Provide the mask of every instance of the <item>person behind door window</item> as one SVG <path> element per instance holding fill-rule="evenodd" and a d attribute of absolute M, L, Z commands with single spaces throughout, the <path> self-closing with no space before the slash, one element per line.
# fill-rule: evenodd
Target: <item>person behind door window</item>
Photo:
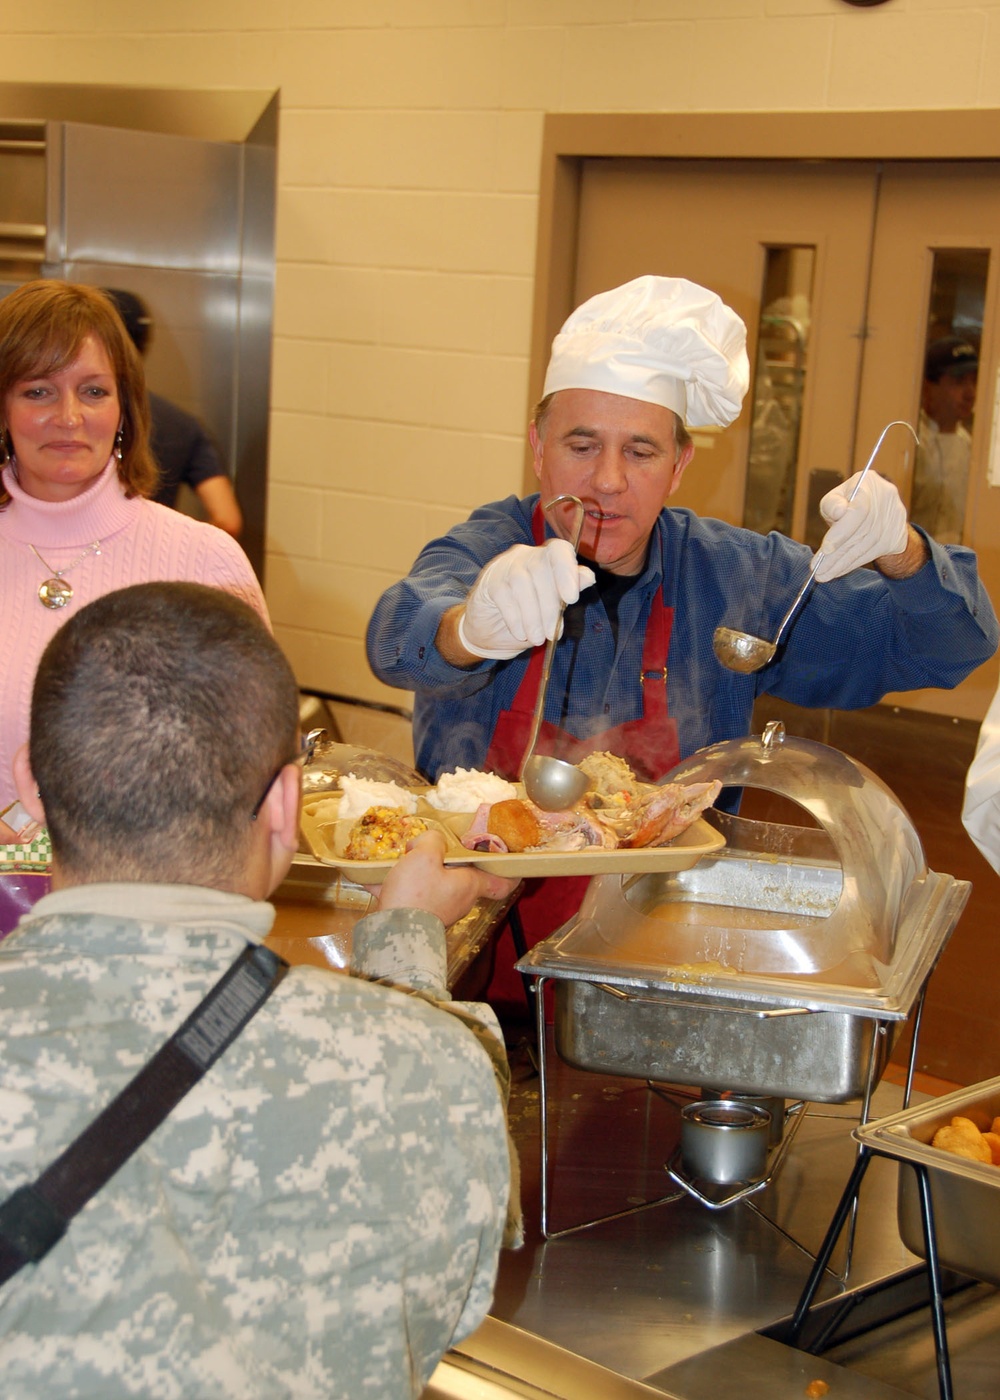
<path fill-rule="evenodd" d="M 479 1325 L 490 1305 L 502 1236 L 516 1244 L 518 1226 L 505 1117 L 508 1068 L 496 1021 L 487 1006 L 450 1001 L 446 987 L 446 927 L 483 896 L 507 897 L 513 884 L 467 866 L 445 868 L 441 835 L 427 832 L 389 873 L 374 911 L 354 926 L 351 974 L 295 966 L 216 1064 L 70 1223 L 67 1233 L 39 1263 L 27 1265 L 0 1289 L 0 1366 L 5 1400 L 148 1397 L 417 1397 L 446 1348 Z M 192 584 L 152 583 L 108 594 L 73 616 L 51 642 L 37 669 L 29 746 L 17 759 L 22 801 L 50 825 L 54 888 L 0 945 L 0 1082 L 6 1130 L 0 1136 L 0 1198 L 37 1177 L 156 1052 L 246 946 L 264 940 L 276 914 L 266 897 L 287 872 L 297 845 L 300 781 L 297 682 L 260 617 L 229 594 Z"/>
<path fill-rule="evenodd" d="M 186 485 L 195 493 L 203 508 L 208 521 L 235 537 L 240 535 L 243 524 L 242 513 L 232 484 L 216 445 L 202 423 L 193 415 L 159 394 L 149 391 L 151 426 L 151 448 L 160 470 L 160 479 L 152 499 L 173 508 L 181 485 Z M 141 356 L 147 355 L 154 327 L 153 317 L 146 303 L 133 292 L 107 287 L 104 292 L 114 301 L 128 333 Z"/>
<path fill-rule="evenodd" d="M 555 631 L 563 604 L 569 605 L 551 673 L 540 749 L 574 761 L 594 749 L 614 751 L 646 779 L 657 780 L 698 747 L 747 734 L 755 698 L 767 693 L 800 705 L 847 708 L 873 705 L 888 691 L 955 686 L 998 647 L 997 620 L 969 549 L 943 547 L 909 523 L 896 487 L 871 471 L 852 500 L 857 474 L 827 494 L 820 505 L 827 523 L 816 587 L 771 663 L 753 675 L 729 671 L 716 658 L 711 641 L 719 624 L 771 638 L 813 561 L 810 549 L 774 532 L 765 536 L 667 504 L 695 456 L 689 427 L 725 427 L 738 416 L 749 381 L 744 324 L 716 294 L 685 279 L 646 275 L 592 298 L 573 312 L 554 341 L 541 400 L 528 431 L 540 493 L 492 502 L 423 548 L 408 575 L 381 595 L 367 628 L 368 660 L 379 680 L 415 692 L 413 726 L 416 764 L 432 780 L 458 765 L 517 775 L 529 732 L 546 639 Z M 572 550 L 573 509 L 541 507 L 560 493 L 573 493 L 587 508 L 578 562 Z M 539 921 L 546 933 L 566 908 Z"/>
<path fill-rule="evenodd" d="M 40 655 L 51 636 L 82 604 L 123 585 L 157 579 L 181 579 L 214 585 L 240 596 L 266 617 L 266 605 L 253 569 L 238 543 L 217 529 L 148 500 L 157 478 L 148 443 L 149 420 L 143 366 L 110 299 L 96 288 L 41 278 L 18 287 L 0 301 L 0 605 L 3 633 L 0 643 L 0 844 L 27 840 L 35 827 L 15 802 L 11 765 L 15 750 L 27 737 L 31 684 Z"/>
<path fill-rule="evenodd" d="M 969 426 L 974 409 L 978 371 L 978 350 L 962 337 L 948 336 L 934 340 L 926 350 L 919 425 L 919 442 L 915 461 L 910 518 L 942 543 L 953 544 L 962 540 L 968 490 L 972 441 Z"/>

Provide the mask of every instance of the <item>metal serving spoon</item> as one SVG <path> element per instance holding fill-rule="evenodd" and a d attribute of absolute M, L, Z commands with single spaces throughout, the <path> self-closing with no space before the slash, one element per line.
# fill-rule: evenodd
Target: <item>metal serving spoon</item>
<path fill-rule="evenodd" d="M 560 609 L 552 635 L 547 641 L 542 672 L 529 739 L 522 762 L 520 776 L 528 797 L 536 806 L 548 811 L 559 811 L 571 806 L 582 797 L 591 785 L 591 780 L 576 766 L 564 760 L 533 752 L 541 725 L 554 653 L 560 632 L 560 624 L 565 608 L 564 604 Z M 572 542 L 574 553 L 578 550 L 585 517 L 585 507 L 578 497 L 563 493 L 543 505 L 545 514 L 560 503 L 571 502 L 577 507 Z"/>
<path fill-rule="evenodd" d="M 772 659 L 785 630 L 813 582 L 823 556 L 822 552 L 816 552 L 806 578 L 781 622 L 772 642 L 749 633 L 723 626 L 716 627 L 713 637 L 713 649 L 718 660 L 729 669 L 741 673 L 753 673 L 760 669 Z M 894 420 L 884 428 L 848 499 L 853 501 L 889 430 L 894 426 L 906 427 L 918 443 L 918 435 L 910 423 L 904 420 Z"/>

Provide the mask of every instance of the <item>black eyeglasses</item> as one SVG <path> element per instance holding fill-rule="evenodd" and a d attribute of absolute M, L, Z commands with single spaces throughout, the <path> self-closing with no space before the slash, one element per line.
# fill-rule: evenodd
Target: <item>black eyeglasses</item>
<path fill-rule="evenodd" d="M 299 752 L 286 760 L 273 772 L 251 813 L 250 820 L 255 821 L 272 787 L 284 767 L 292 764 L 304 766 L 312 760 L 317 742 L 326 732 L 322 727 L 310 731 L 302 738 Z"/>

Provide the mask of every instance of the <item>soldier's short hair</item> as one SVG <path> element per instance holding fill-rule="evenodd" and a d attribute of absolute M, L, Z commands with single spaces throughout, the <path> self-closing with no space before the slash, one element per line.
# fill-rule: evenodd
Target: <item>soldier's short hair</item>
<path fill-rule="evenodd" d="M 57 860 L 80 877 L 206 884 L 223 874 L 247 851 L 255 808 L 268 781 L 297 751 L 298 689 L 287 660 L 257 614 L 240 600 L 220 590 L 193 583 L 156 581 L 113 591 L 83 607 L 50 640 L 36 672 L 31 709 L 30 758 Z"/>

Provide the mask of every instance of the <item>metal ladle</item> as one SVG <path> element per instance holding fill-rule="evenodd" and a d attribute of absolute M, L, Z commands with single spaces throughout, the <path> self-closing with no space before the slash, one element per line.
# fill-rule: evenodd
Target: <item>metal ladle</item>
<path fill-rule="evenodd" d="M 824 556 L 822 552 L 816 552 L 806 578 L 781 622 L 772 642 L 749 633 L 723 626 L 716 627 L 713 637 L 713 649 L 718 660 L 729 669 L 741 673 L 753 673 L 760 669 L 772 659 L 784 632 L 814 580 L 816 572 Z M 868 471 L 875 460 L 886 434 L 894 426 L 906 427 L 919 444 L 917 433 L 910 423 L 904 420 L 894 420 L 883 429 L 869 458 L 848 498 L 849 503 L 855 498 Z"/>
<path fill-rule="evenodd" d="M 560 625 L 565 608 L 564 603 L 559 610 L 552 636 L 547 641 L 528 745 L 522 762 L 520 776 L 528 798 L 543 810 L 558 811 L 570 807 L 581 798 L 591 785 L 591 780 L 576 766 L 564 760 L 533 753 L 541 725 L 554 653 L 561 629 Z M 574 553 L 578 550 L 585 517 L 585 507 L 580 499 L 570 494 L 563 494 L 551 499 L 542 508 L 545 513 L 561 503 L 572 502 L 577 509 L 572 542 Z"/>

